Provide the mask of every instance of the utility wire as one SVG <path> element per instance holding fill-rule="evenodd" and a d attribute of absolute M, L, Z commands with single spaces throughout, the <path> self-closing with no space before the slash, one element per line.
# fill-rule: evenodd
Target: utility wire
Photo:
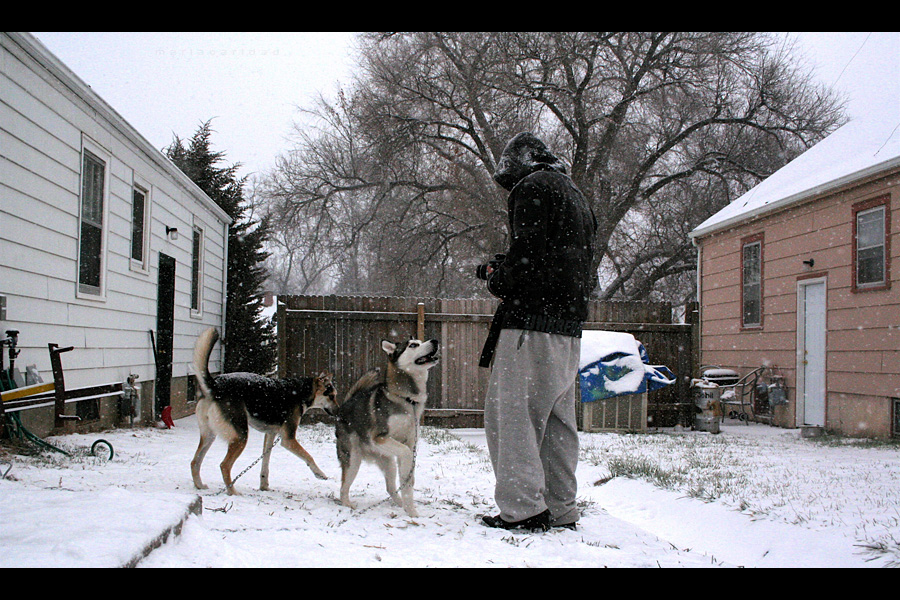
<path fill-rule="evenodd" d="M 848 61 L 847 63 L 833 83 L 832 86 L 836 85 L 846 70 L 849 66 L 865 45 L 872 33 L 873 32 L 869 32 L 867 36 L 860 46 L 854 54 Z"/>

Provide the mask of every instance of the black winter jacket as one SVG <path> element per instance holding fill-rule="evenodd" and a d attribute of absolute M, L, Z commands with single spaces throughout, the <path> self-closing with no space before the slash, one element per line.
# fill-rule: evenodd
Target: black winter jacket
<path fill-rule="evenodd" d="M 493 320 L 480 362 L 484 368 L 490 365 L 499 330 L 505 328 L 527 329 L 580 337 L 582 323 L 587 317 L 589 296 L 596 284 L 596 273 L 592 270 L 593 240 L 597 226 L 592 210 L 583 195 L 566 174 L 565 166 L 531 133 L 522 133 L 513 138 L 504 151 L 493 178 L 509 191 L 508 207 L 511 242 L 504 259 L 488 278 L 488 290 L 502 301 Z"/>

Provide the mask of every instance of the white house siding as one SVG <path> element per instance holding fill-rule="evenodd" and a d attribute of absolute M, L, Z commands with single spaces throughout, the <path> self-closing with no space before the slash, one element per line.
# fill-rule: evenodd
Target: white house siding
<path fill-rule="evenodd" d="M 142 383 L 155 380 L 155 366 L 149 331 L 156 330 L 157 281 L 160 251 L 176 259 L 173 379 L 188 375 L 194 338 L 205 327 L 223 325 L 228 216 L 31 36 L 0 34 L 0 226 L 0 293 L 7 298 L 7 317 L 0 330 L 19 329 L 19 369 L 35 363 L 45 381 L 52 380 L 47 343 L 76 347 L 62 356 L 67 388 L 125 380 L 129 373 L 136 373 Z M 104 223 L 104 292 L 98 300 L 76 293 L 82 148 L 91 144 L 108 158 L 107 193 Z M 130 256 L 132 189 L 135 179 L 148 187 L 150 243 L 146 270 L 132 268 Z M 202 312 L 197 316 L 190 310 L 192 231 L 194 224 L 204 230 Z M 172 242 L 166 235 L 166 226 L 178 228 L 179 238 Z M 220 369 L 221 352 L 212 356 L 211 369 Z"/>

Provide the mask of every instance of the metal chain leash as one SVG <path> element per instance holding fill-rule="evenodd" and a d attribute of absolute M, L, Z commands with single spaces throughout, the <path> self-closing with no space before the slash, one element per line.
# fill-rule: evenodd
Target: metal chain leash
<path fill-rule="evenodd" d="M 276 435 L 274 440 L 272 444 L 268 449 L 264 449 L 263 453 L 248 466 L 240 472 L 237 476 L 232 479 L 232 487 L 239 478 L 256 465 L 259 461 L 263 459 L 267 452 L 271 450 L 280 440 L 280 435 Z M 212 495 L 218 495 L 223 493 L 227 490 L 224 489 Z"/>
<path fill-rule="evenodd" d="M 413 455 L 411 468 L 409 473 L 398 489 L 398 491 L 402 490 L 409 482 L 414 475 L 417 456 L 418 438 L 418 423 L 416 423 L 416 443 L 413 449 Z M 265 448 L 263 453 L 235 477 L 232 480 L 232 486 L 243 475 L 257 464 L 265 455 L 267 451 Z M 353 517 L 357 517 L 393 499 L 389 497 L 352 514 Z M 280 436 L 276 435 L 275 439 L 269 449 L 270 451 L 280 440 Z M 337 526 L 341 526 L 350 519 L 348 517 L 337 523 Z M 224 493 L 226 488 L 212 495 L 214 496 Z"/>
<path fill-rule="evenodd" d="M 398 491 L 403 489 L 413 476 L 415 472 L 415 467 L 417 455 L 418 437 L 418 430 L 416 436 L 417 442 L 413 449 L 413 456 L 411 469 L 405 481 L 401 483 Z M 369 506 L 364 509 L 353 513 L 351 516 L 357 517 L 393 499 L 389 497 L 374 504 Z M 263 454 L 255 460 L 238 474 L 232 481 L 232 485 L 243 475 L 258 463 L 266 455 L 265 449 Z M 269 449 L 270 450 L 280 441 L 280 436 L 277 436 Z M 351 518 L 349 517 L 337 523 L 337 526 L 341 526 Z M 225 493 L 226 489 L 223 489 L 211 495 L 215 496 Z"/>
<path fill-rule="evenodd" d="M 339 527 L 348 521 L 352 517 L 358 517 L 367 512 L 392 500 L 393 500 L 390 496 L 359 511 L 354 511 L 350 516 L 340 521 L 335 526 Z M 404 482 L 403 481 L 398 489 L 398 492 L 406 486 L 414 475 L 417 455 L 418 439 L 418 423 L 416 423 L 416 443 L 413 449 L 413 457 L 410 471 Z"/>

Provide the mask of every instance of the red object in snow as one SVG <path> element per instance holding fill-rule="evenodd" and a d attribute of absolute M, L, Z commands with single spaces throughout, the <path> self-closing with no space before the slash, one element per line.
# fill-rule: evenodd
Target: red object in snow
<path fill-rule="evenodd" d="M 174 423 L 171 416 L 171 406 L 166 406 L 162 412 L 162 420 L 165 425 L 167 429 L 174 427 Z"/>

